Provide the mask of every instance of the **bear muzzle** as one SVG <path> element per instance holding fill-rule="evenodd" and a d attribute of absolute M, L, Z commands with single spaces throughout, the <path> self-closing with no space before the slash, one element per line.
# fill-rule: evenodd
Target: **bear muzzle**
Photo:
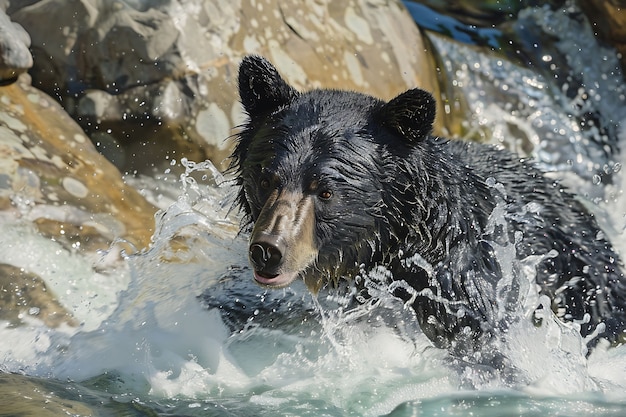
<path fill-rule="evenodd" d="M 256 282 L 264 286 L 278 288 L 286 286 L 296 279 L 315 259 L 317 252 L 314 243 L 314 232 L 315 216 L 313 203 L 310 198 L 299 193 L 281 191 L 274 193 L 266 202 L 261 211 L 254 226 L 249 245 L 249 261 L 254 271 L 254 278 Z"/>
<path fill-rule="evenodd" d="M 285 240 L 282 236 L 259 233 L 251 243 L 249 247 L 249 260 L 254 270 L 254 277 L 257 282 L 263 285 L 274 287 L 279 287 L 286 286 L 294 280 L 297 274 L 295 273 L 281 273 L 281 268 L 283 264 L 283 257 L 287 247 Z"/>

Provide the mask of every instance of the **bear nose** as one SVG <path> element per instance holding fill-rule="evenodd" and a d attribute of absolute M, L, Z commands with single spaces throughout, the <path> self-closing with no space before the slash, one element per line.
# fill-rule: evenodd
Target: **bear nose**
<path fill-rule="evenodd" d="M 249 258 L 256 271 L 268 271 L 275 270 L 280 264 L 283 257 L 283 253 L 285 246 L 282 242 L 282 239 L 278 236 L 264 235 L 251 242 L 249 249 Z"/>

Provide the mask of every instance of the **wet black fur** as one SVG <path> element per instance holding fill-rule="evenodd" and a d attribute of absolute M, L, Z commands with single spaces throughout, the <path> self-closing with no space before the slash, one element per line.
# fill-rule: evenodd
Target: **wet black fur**
<path fill-rule="evenodd" d="M 387 103 L 369 96 L 346 91 L 320 90 L 299 93 L 283 81 L 272 65 L 261 57 L 244 57 L 239 76 L 241 100 L 250 118 L 238 138 L 231 165 L 237 175 L 238 201 L 248 223 L 254 223 L 269 192 L 260 185 L 263 179 L 270 183 L 269 189 L 286 188 L 314 194 L 320 189 L 332 191 L 332 198 L 315 201 L 316 230 L 315 238 L 319 253 L 316 264 L 301 273 L 322 276 L 327 280 L 356 276 L 363 266 L 387 265 L 396 280 L 405 280 L 415 292 L 398 289 L 397 294 L 407 300 L 416 295 L 413 305 L 422 328 L 435 344 L 442 347 L 459 338 L 479 343 L 479 336 L 505 324 L 511 317 L 502 316 L 494 301 L 505 297 L 515 304 L 519 283 L 514 279 L 501 288 L 504 273 L 495 254 L 495 245 L 514 241 L 518 259 L 555 251 L 555 256 L 542 259 L 537 266 L 537 282 L 563 320 L 583 320 L 586 313 L 590 320 L 581 324 L 581 335 L 591 335 L 599 322 L 605 322 L 606 330 L 599 335 L 614 343 L 620 338 L 625 326 L 626 288 L 618 257 L 583 206 L 526 160 L 494 147 L 441 139 L 430 135 L 436 107 L 431 95 L 419 89 L 409 90 Z M 505 213 L 506 225 L 489 223 L 490 215 L 498 203 Z M 402 261 L 416 254 L 427 263 Z M 538 215 L 528 203 L 540 204 Z M 426 263 L 434 268 L 429 275 Z"/>

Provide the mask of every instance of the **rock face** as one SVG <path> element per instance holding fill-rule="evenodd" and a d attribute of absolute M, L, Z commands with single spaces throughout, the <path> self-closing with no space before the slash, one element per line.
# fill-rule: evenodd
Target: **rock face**
<path fill-rule="evenodd" d="M 8 322 L 10 327 L 24 325 L 23 318 L 29 316 L 39 317 L 43 323 L 52 328 L 57 327 L 63 323 L 74 326 L 79 325 L 66 309 L 59 302 L 51 292 L 41 277 L 16 266 L 0 263 L 0 286 L 3 290 L 0 294 L 0 319 Z"/>
<path fill-rule="evenodd" d="M 106 248 L 114 239 L 121 238 L 138 248 L 145 248 L 149 243 L 154 221 L 153 216 L 155 209 L 136 191 L 125 184 L 116 168 L 98 153 L 88 138 L 55 101 L 29 85 L 27 76 L 14 84 L 0 88 L 0 204 L 1 211 L 16 218 L 32 221 L 43 235 L 53 236 L 70 248 L 78 241 L 83 249 L 94 250 Z"/>
<path fill-rule="evenodd" d="M 51 244 L 47 249 L 68 254 L 57 259 L 80 258 L 96 272 L 102 265 L 98 251 L 108 251 L 114 242 L 121 240 L 122 247 L 129 253 L 145 248 L 149 245 L 153 227 L 155 209 L 135 190 L 125 184 L 118 170 L 98 152 L 80 128 L 53 99 L 31 86 L 29 76 L 23 73 L 15 83 L 0 88 L 0 223 L 2 227 L 0 262 L 0 286 L 3 290 L 0 299 L 0 319 L 9 321 L 14 327 L 23 324 L 23 317 L 36 316 L 51 328 L 63 323 L 71 326 L 79 324 L 65 308 L 75 308 L 59 302 L 39 272 L 46 269 L 53 276 L 63 274 L 63 265 L 56 265 L 44 248 L 41 253 L 27 244 L 30 229 Z M 110 251 L 112 257 L 109 261 L 116 259 L 115 251 Z M 87 293 L 79 296 L 87 299 Z"/>
<path fill-rule="evenodd" d="M 28 48 L 30 45 L 30 38 L 27 32 L 18 24 L 12 22 L 0 6 L 0 84 L 5 84 L 15 81 L 18 75 L 28 70 L 33 64 L 33 60 Z"/>
<path fill-rule="evenodd" d="M 234 77 L 239 61 L 244 54 L 261 54 L 271 59 L 291 83 L 298 88 L 333 87 L 362 91 L 388 99 L 405 89 L 417 86 L 436 92 L 435 74 L 420 34 L 411 17 L 399 1 L 301 2 L 294 0 L 199 0 L 139 2 L 98 0 L 42 0 L 10 6 L 7 13 L 29 31 L 36 64 L 31 72 L 34 85 L 56 97 L 107 154 L 107 149 L 116 151 L 110 156 L 123 170 L 154 165 L 156 150 L 170 149 L 170 157 L 198 159 L 209 156 L 217 166 L 224 167 L 231 145 L 225 141 L 242 120 Z M 444 126 L 445 112 L 440 111 L 439 130 Z"/>
<path fill-rule="evenodd" d="M 97 415 L 97 411 L 77 400 L 75 394 L 66 388 L 67 383 L 64 385 L 54 381 L 14 374 L 0 373 L 0 398 L 2 398 L 2 407 L 7 415 L 23 416 L 56 417 L 70 415 L 78 417 L 84 417 Z"/>

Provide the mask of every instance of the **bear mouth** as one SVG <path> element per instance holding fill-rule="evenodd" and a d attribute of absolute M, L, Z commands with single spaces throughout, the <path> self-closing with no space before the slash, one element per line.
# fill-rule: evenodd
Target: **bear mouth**
<path fill-rule="evenodd" d="M 296 278 L 298 274 L 294 272 L 290 273 L 274 274 L 270 274 L 264 271 L 254 270 L 254 278 L 256 282 L 265 287 L 278 288 L 284 287 L 288 285 L 293 282 Z"/>

